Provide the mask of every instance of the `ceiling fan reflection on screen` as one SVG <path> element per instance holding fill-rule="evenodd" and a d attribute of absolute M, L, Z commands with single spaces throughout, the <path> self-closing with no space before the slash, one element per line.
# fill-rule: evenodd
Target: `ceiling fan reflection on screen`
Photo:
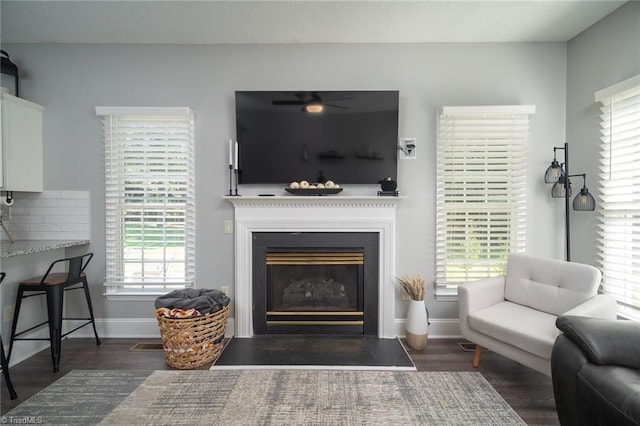
<path fill-rule="evenodd" d="M 317 92 L 296 92 L 295 95 L 298 99 L 294 100 L 272 100 L 272 105 L 301 105 L 301 111 L 313 113 L 319 113 L 323 111 L 325 106 L 328 107 L 343 109 L 348 109 L 348 107 L 334 104 L 329 102 L 334 102 L 352 99 L 350 98 L 336 98 L 323 100 Z"/>

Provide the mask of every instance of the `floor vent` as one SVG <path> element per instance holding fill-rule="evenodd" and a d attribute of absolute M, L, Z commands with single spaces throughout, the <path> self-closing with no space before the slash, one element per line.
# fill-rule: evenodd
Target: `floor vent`
<path fill-rule="evenodd" d="M 473 343 L 469 342 L 458 342 L 457 344 L 462 351 L 467 352 L 474 352 L 476 347 L 477 346 Z"/>
<path fill-rule="evenodd" d="M 129 349 L 132 351 L 140 351 L 159 350 L 163 350 L 163 345 L 160 343 L 137 343 L 132 347 Z"/>

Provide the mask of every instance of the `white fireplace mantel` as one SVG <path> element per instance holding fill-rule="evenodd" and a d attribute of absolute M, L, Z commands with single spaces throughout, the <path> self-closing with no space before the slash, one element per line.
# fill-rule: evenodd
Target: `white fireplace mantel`
<path fill-rule="evenodd" d="M 252 233 L 257 232 L 373 232 L 379 234 L 379 307 L 378 312 L 379 338 L 394 338 L 395 300 L 394 286 L 396 206 L 404 197 L 333 196 L 226 196 L 222 197 L 234 205 L 235 215 L 235 333 L 237 337 L 249 337 L 253 336 L 252 299 Z"/>

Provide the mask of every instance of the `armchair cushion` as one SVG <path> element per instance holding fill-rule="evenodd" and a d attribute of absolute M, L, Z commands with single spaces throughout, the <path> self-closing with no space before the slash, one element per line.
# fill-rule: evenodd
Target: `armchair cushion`
<path fill-rule="evenodd" d="M 519 254 L 511 254 L 508 260 L 506 278 L 505 299 L 534 309 L 552 314 L 559 315 L 580 304 L 595 295 L 601 279 L 601 272 L 593 266 L 551 259 L 540 258 Z"/>
<path fill-rule="evenodd" d="M 469 315 L 469 325 L 475 330 L 493 337 L 525 351 L 546 359 L 550 359 L 552 346 L 559 333 L 555 326 L 556 316 L 508 301 L 504 301 L 492 306 L 473 313 Z"/>

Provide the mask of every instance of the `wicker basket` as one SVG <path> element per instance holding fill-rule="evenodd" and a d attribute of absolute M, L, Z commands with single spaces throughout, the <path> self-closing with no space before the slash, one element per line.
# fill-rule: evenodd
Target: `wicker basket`
<path fill-rule="evenodd" d="M 229 308 L 229 304 L 222 309 L 214 313 L 202 315 L 197 317 L 180 319 L 167 318 L 162 315 L 156 315 L 160 330 L 166 361 L 169 366 L 179 369 L 194 369 L 214 360 L 221 354 L 224 344 L 224 338 Z"/>

